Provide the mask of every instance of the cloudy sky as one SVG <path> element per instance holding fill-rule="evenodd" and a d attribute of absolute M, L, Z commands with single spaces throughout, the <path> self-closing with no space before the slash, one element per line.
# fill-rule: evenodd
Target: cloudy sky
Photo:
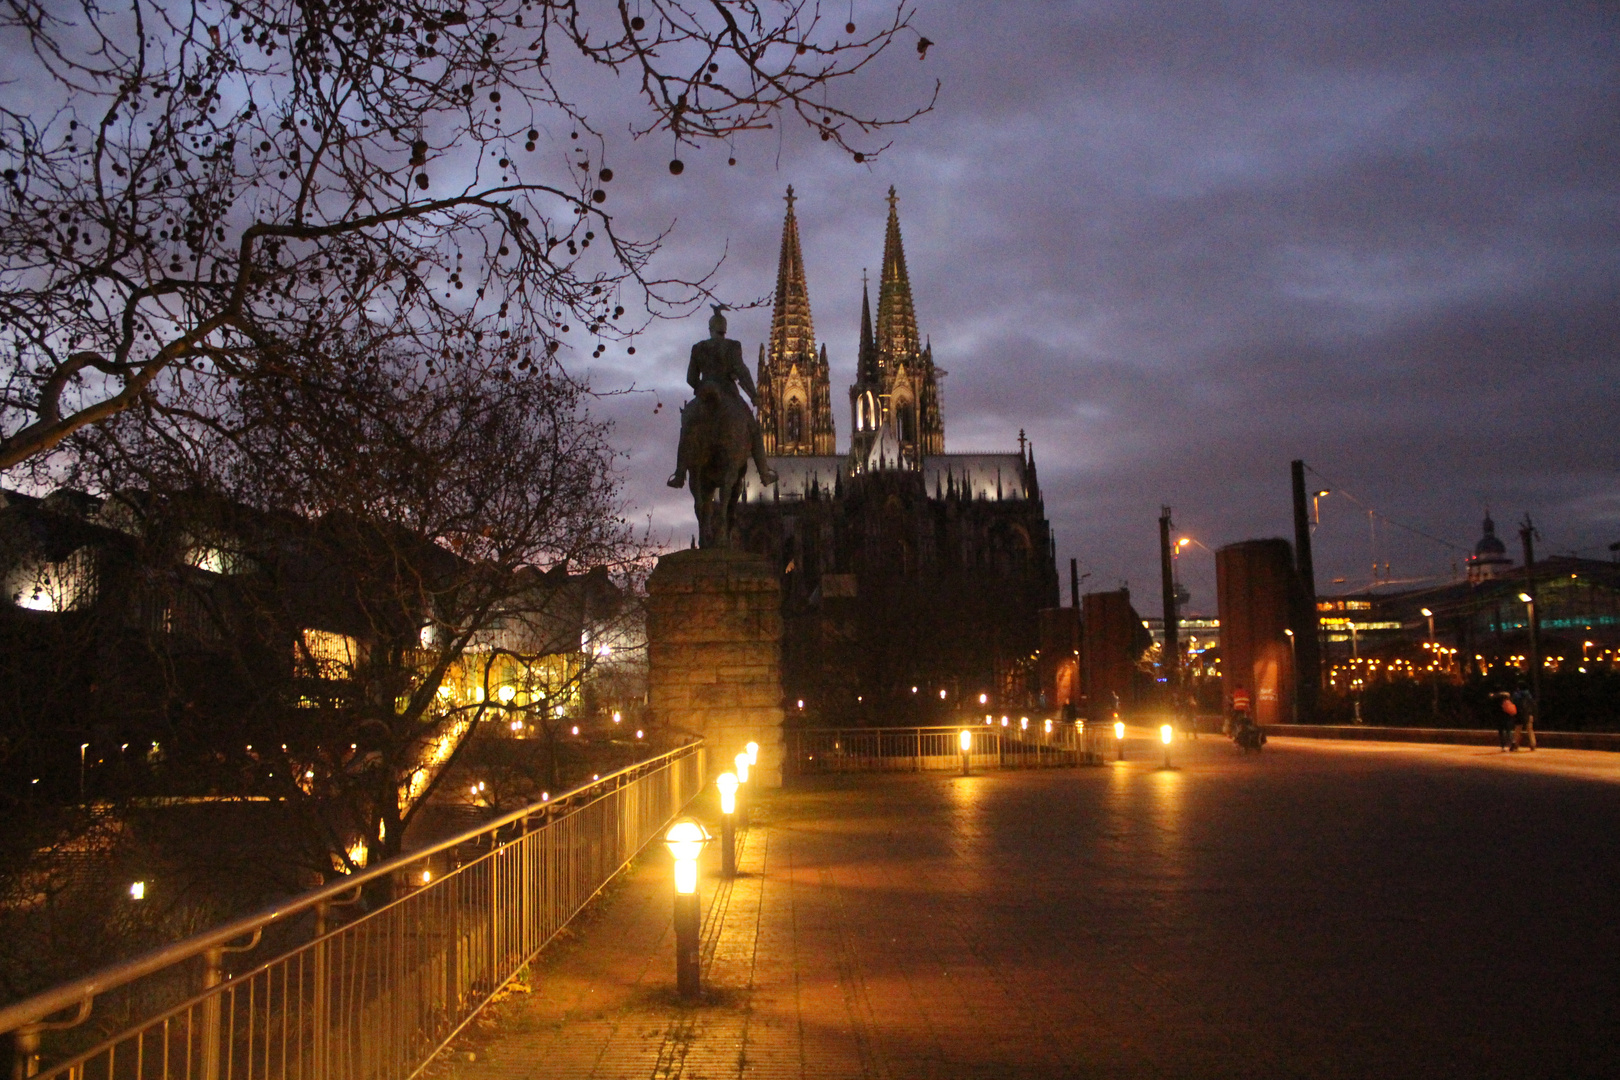
<path fill-rule="evenodd" d="M 1182 532 L 1208 546 L 1291 532 L 1288 461 L 1302 457 L 1330 487 L 1317 537 L 1318 589 L 1365 585 L 1375 556 L 1396 580 L 1449 576 L 1476 539 L 1487 502 L 1509 541 L 1525 512 L 1541 527 L 1540 551 L 1608 558 L 1620 525 L 1620 11 L 1610 0 L 1591 3 L 1268 3 L 919 0 L 915 25 L 936 43 L 922 62 L 908 45 L 840 93 L 846 103 L 894 113 L 942 88 L 934 113 L 895 133 L 894 147 L 863 166 L 796 132 L 740 140 L 732 167 L 723 148 L 683 152 L 684 175 L 667 175 L 668 145 L 614 145 L 620 225 L 644 231 L 673 225 L 661 268 L 689 274 L 724 256 L 715 285 L 736 304 L 768 294 L 773 283 L 785 185 L 795 185 L 817 336 L 829 346 L 840 449 L 847 445 L 862 270 L 880 263 L 887 187 L 897 186 L 919 321 L 943 369 L 947 451 L 1013 450 L 1021 427 L 1033 439 L 1062 566 L 1076 556 L 1094 586 L 1156 595 L 1156 515 L 1168 503 Z M 663 542 L 684 545 L 693 528 L 689 500 L 666 489 L 687 347 L 706 330 L 702 316 L 652 328 L 631 359 L 615 349 L 592 373 L 598 388 L 644 390 L 604 401 L 624 449 L 629 511 Z M 1214 610 L 1213 557 L 1196 547 L 1183 563 L 1195 610 Z M 766 309 L 738 312 L 731 324 L 751 363 L 770 319 Z M 857 24 L 877 10 L 856 2 Z"/>

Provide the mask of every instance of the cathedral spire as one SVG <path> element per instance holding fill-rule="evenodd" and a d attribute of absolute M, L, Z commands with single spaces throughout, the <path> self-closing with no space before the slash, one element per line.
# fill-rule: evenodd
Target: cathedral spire
<path fill-rule="evenodd" d="M 771 328 L 769 353 L 774 360 L 815 356 L 815 341 L 798 228 L 794 208 L 796 197 L 790 184 L 785 197 L 787 207 L 783 228 Z"/>
<path fill-rule="evenodd" d="M 880 280 L 879 301 L 876 330 L 876 345 L 886 362 L 891 363 L 896 359 L 908 360 L 920 352 L 917 324 L 900 229 L 895 188 L 891 185 L 888 196 L 889 210 Z"/>
<path fill-rule="evenodd" d="M 863 268 L 863 295 L 860 344 L 859 348 L 857 381 L 876 381 L 878 377 L 877 352 L 875 344 L 867 275 Z"/>
<path fill-rule="evenodd" d="M 774 456 L 826 455 L 834 453 L 835 433 L 831 410 L 825 350 L 817 350 L 795 209 L 796 195 L 790 185 L 785 196 L 786 203 L 769 341 L 764 347 L 763 371 L 758 381 L 759 417 L 766 454 Z"/>

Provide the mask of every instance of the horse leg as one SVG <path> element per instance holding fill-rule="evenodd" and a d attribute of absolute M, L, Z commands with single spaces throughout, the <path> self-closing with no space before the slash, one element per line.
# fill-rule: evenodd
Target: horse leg
<path fill-rule="evenodd" d="M 711 537 L 712 529 L 710 510 L 711 502 L 710 493 L 705 490 L 700 469 L 692 469 L 690 476 L 690 487 L 693 497 L 694 513 L 697 520 L 699 548 L 706 548 L 712 545 Z"/>

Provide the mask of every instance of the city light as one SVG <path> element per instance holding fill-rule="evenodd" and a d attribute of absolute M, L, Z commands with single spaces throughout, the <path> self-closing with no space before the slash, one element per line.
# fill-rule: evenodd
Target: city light
<path fill-rule="evenodd" d="M 497 692 L 497 696 L 502 704 L 510 704 L 514 698 L 517 690 L 509 684 L 500 687 Z"/>
<path fill-rule="evenodd" d="M 748 755 L 750 766 L 756 766 L 758 763 L 759 743 L 750 740 L 745 747 L 746 752 Z"/>
<path fill-rule="evenodd" d="M 1123 740 L 1125 733 L 1125 724 L 1121 721 L 1115 723 L 1114 727 L 1116 739 Z"/>
<path fill-rule="evenodd" d="M 134 881 L 129 887 L 129 895 L 134 900 L 139 901 L 145 899 L 146 889 L 146 881 Z"/>
<path fill-rule="evenodd" d="M 740 782 L 746 783 L 748 779 L 749 757 L 746 751 L 736 755 L 734 762 L 736 769 L 737 776 Z"/>
<path fill-rule="evenodd" d="M 735 774 L 730 772 L 724 772 L 717 778 L 716 782 L 721 798 L 721 813 L 726 814 L 735 813 L 736 793 L 739 781 Z"/>
<path fill-rule="evenodd" d="M 706 829 L 698 822 L 688 817 L 674 823 L 666 832 L 665 843 L 674 860 L 676 892 L 680 894 L 695 894 L 697 886 L 697 860 L 706 844 L 711 838 Z"/>
<path fill-rule="evenodd" d="M 1172 741 L 1172 727 L 1169 723 L 1161 725 L 1160 734 L 1162 742 L 1167 745 Z"/>
<path fill-rule="evenodd" d="M 964 729 L 959 733 L 959 746 L 961 751 L 965 754 L 971 750 L 972 740 L 972 734 L 970 730 Z"/>

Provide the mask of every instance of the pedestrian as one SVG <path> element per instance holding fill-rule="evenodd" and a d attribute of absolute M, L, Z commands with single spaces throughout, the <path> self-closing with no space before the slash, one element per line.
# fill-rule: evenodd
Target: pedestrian
<path fill-rule="evenodd" d="M 1514 696 L 1514 703 L 1517 711 L 1520 728 L 1525 735 L 1525 743 L 1530 751 L 1536 751 L 1536 743 L 1534 726 L 1537 709 L 1537 701 L 1529 688 L 1521 688 Z"/>
<path fill-rule="evenodd" d="M 1500 751 L 1505 752 L 1516 750 L 1514 730 L 1517 707 L 1509 693 L 1505 691 L 1493 693 L 1492 698 L 1496 704 L 1495 714 L 1497 723 Z"/>

